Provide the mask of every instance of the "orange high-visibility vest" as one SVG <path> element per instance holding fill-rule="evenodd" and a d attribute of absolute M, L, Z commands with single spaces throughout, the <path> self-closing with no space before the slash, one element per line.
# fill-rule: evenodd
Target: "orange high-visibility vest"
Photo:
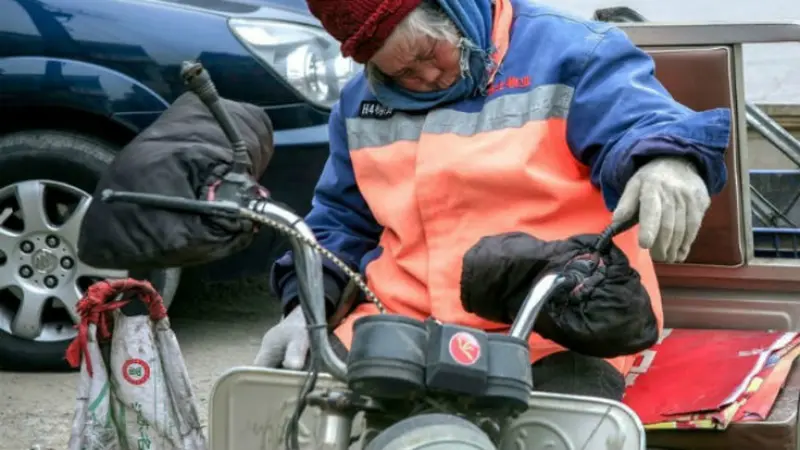
<path fill-rule="evenodd" d="M 535 18 L 512 17 L 511 2 L 499 0 L 493 37 L 503 63 L 486 97 L 474 98 L 420 115 L 386 111 L 357 111 L 338 118 L 344 122 L 355 181 L 376 222 L 383 226 L 379 256 L 367 264 L 365 274 L 369 286 L 390 312 L 423 320 L 430 315 L 441 321 L 497 332 L 507 331 L 508 325 L 491 322 L 464 311 L 460 302 L 460 281 L 463 255 L 483 236 L 520 230 L 544 240 L 563 239 L 573 235 L 599 232 L 612 221 L 600 190 L 591 182 L 590 169 L 573 156 L 567 141 L 566 128 L 574 86 L 537 77 L 537 61 L 513 57 L 524 53 L 526 29 Z M 649 294 L 660 329 L 663 325 L 660 293 L 649 252 L 638 248 L 635 227 L 614 240 L 638 271 Z M 334 332 L 349 349 L 355 319 L 378 312 L 372 303 L 360 304 Z M 534 334 L 530 339 L 532 362 L 564 348 Z M 369 97 L 365 80 L 352 83 L 340 102 L 356 103 Z M 633 362 L 633 356 L 609 360 L 617 369 L 626 374 Z"/>

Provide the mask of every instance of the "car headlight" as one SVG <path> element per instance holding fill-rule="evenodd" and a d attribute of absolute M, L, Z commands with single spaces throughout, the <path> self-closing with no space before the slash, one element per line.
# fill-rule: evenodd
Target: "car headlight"
<path fill-rule="evenodd" d="M 310 101 L 320 106 L 329 108 L 337 101 L 346 82 L 361 71 L 363 67 L 350 59 L 346 59 L 341 55 L 338 42 L 321 28 L 312 27 L 277 21 L 240 19 L 229 19 L 229 24 L 236 37 L 257 57 L 270 66 L 300 93 Z"/>

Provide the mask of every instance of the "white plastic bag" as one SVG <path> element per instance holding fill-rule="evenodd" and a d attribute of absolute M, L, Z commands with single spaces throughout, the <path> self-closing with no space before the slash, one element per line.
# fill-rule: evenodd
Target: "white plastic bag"
<path fill-rule="evenodd" d="M 81 365 L 77 402 L 68 450 L 207 450 L 207 444 L 201 428 L 194 396 L 177 340 L 171 329 L 161 298 L 149 283 L 130 279 L 99 282 L 92 286 L 77 306 L 82 319 L 78 336 L 68 350 L 67 357 L 73 366 Z M 149 315 L 126 316 L 118 310 L 130 301 L 142 301 L 148 307 Z"/>

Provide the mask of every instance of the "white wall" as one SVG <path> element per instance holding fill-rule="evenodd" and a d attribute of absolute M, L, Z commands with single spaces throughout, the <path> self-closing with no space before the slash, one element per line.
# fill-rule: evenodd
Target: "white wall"
<path fill-rule="evenodd" d="M 628 6 L 642 13 L 648 20 L 678 22 L 731 21 L 800 21 L 800 0 L 543 0 L 541 2 L 587 18 L 598 8 L 614 6 Z M 746 93 L 748 100 L 760 103 L 789 104 L 800 104 L 800 43 L 768 44 L 745 46 L 745 73 Z"/>

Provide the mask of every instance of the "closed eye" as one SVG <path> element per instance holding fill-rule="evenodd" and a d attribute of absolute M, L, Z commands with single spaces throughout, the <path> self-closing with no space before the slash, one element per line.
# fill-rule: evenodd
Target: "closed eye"
<path fill-rule="evenodd" d="M 417 60 L 424 61 L 431 60 L 435 59 L 436 49 L 437 49 L 438 43 L 433 43 L 427 52 L 417 58 Z"/>
<path fill-rule="evenodd" d="M 387 75 L 391 78 L 401 78 L 406 76 L 410 74 L 410 69 L 406 68 L 402 70 L 393 74 L 391 74 Z"/>

